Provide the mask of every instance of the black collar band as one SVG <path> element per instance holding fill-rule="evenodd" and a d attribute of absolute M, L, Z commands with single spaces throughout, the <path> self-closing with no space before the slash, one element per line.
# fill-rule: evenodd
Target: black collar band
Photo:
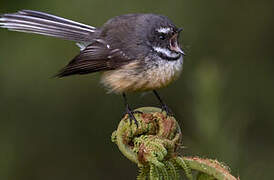
<path fill-rule="evenodd" d="M 181 54 L 177 54 L 179 55 L 175 57 L 171 57 L 164 54 L 160 52 L 155 52 L 164 60 L 171 61 L 175 61 L 179 59 L 180 57 L 181 59 Z"/>

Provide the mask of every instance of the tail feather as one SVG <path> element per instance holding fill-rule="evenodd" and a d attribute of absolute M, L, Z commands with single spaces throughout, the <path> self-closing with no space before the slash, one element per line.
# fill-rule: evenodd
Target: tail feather
<path fill-rule="evenodd" d="M 59 17 L 45 13 L 36 11 L 28 10 L 23 10 L 16 13 L 10 14 L 5 14 L 0 16 L 0 27 L 10 29 L 8 30 L 17 31 L 31 33 L 41 34 L 50 36 L 57 37 L 68 40 L 79 42 L 88 42 L 92 40 L 92 35 L 96 30 L 96 28 L 80 23 L 70 20 Z"/>
<path fill-rule="evenodd" d="M 43 18 L 41 19 L 46 19 L 58 22 L 64 23 L 64 22 L 68 24 L 74 25 L 84 28 L 92 30 L 94 30 L 97 28 L 87 25 L 77 22 L 70 20 L 64 18 L 49 14 L 42 12 L 30 10 L 23 10 L 18 12 L 22 14 L 32 15 L 34 17 Z"/>

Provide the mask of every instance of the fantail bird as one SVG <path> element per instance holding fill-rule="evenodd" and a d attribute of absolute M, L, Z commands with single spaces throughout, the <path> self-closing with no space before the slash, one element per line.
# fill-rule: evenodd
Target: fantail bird
<path fill-rule="evenodd" d="M 182 70 L 184 53 L 181 49 L 178 40 L 179 34 L 182 28 L 177 28 L 166 16 L 151 14 L 128 14 L 115 17 L 107 21 L 101 28 L 97 28 L 73 21 L 45 13 L 31 10 L 24 10 L 9 14 L 4 14 L 0 16 L 0 27 L 15 31 L 40 34 L 56 37 L 67 40 L 75 41 L 80 48 L 80 53 L 65 66 L 56 76 L 61 77 L 79 74 L 86 74 L 96 72 L 103 72 L 101 81 L 105 87 L 111 92 L 122 94 L 124 98 L 127 112 L 132 120 L 136 120 L 127 102 L 125 93 L 136 91 L 147 91 L 152 90 L 160 102 L 163 109 L 169 113 L 168 109 L 161 99 L 156 90 L 165 86 L 178 78 Z"/>

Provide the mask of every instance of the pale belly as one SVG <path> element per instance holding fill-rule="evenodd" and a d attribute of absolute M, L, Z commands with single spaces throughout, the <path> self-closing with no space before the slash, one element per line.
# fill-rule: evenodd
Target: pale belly
<path fill-rule="evenodd" d="M 183 59 L 181 58 L 175 61 L 169 61 L 161 60 L 157 61 L 157 66 L 152 66 L 152 67 L 140 72 L 141 73 L 136 73 L 136 67 L 138 67 L 138 62 L 133 62 L 120 68 L 120 69 L 104 72 L 102 78 L 102 82 L 104 86 L 106 86 L 110 93 L 111 92 L 118 93 L 138 91 L 147 91 L 164 87 L 166 86 L 178 78 L 182 70 L 183 64 Z"/>

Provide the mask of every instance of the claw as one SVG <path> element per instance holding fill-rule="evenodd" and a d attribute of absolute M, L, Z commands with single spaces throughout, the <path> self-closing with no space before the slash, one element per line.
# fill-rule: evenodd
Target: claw
<path fill-rule="evenodd" d="M 165 104 L 164 103 L 161 107 L 162 111 L 165 111 L 166 112 L 168 116 L 174 116 L 174 114 L 169 107 Z"/>
<path fill-rule="evenodd" d="M 130 121 L 131 124 L 133 120 L 134 122 L 138 129 L 138 122 L 135 117 L 134 114 L 136 113 L 141 114 L 144 112 L 136 111 L 132 111 L 127 105 L 126 110 L 126 114 L 128 114 Z"/>

